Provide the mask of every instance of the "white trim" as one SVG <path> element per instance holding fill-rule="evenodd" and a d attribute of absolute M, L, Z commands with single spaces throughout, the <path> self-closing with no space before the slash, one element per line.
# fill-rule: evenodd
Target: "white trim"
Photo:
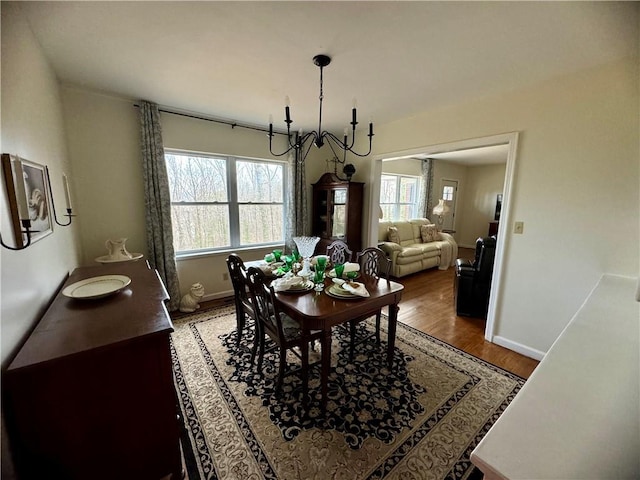
<path fill-rule="evenodd" d="M 235 293 L 234 293 L 234 289 L 230 290 L 219 292 L 212 294 L 204 295 L 201 300 L 202 301 L 206 301 L 215 300 L 227 297 L 233 297 Z"/>
<path fill-rule="evenodd" d="M 494 336 L 493 343 L 523 355 L 530 358 L 540 361 L 543 359 L 546 353 L 532 348 L 527 346 L 500 336 Z"/>
<path fill-rule="evenodd" d="M 484 137 L 469 139 L 448 143 L 424 146 L 401 151 L 382 153 L 374 155 L 369 181 L 371 186 L 369 194 L 370 209 L 367 228 L 369 233 L 369 246 L 377 246 L 378 228 L 377 210 L 373 207 L 379 203 L 380 193 L 380 177 L 382 169 L 382 160 L 409 158 L 418 155 L 431 155 L 460 150 L 505 144 L 509 144 L 505 174 L 502 208 L 497 240 L 495 260 L 490 299 L 485 331 L 485 339 L 490 342 L 494 342 L 494 334 L 496 321 L 497 299 L 503 291 L 502 285 L 503 273 L 503 255 L 510 240 L 509 233 L 509 227 L 511 219 L 511 197 L 515 173 L 518 138 L 519 132 L 511 132 Z M 375 224 L 376 228 L 372 228 Z"/>

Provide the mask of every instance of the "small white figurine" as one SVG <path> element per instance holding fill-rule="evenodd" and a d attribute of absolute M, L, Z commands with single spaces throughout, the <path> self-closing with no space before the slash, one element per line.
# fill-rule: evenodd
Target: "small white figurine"
<path fill-rule="evenodd" d="M 189 313 L 193 312 L 199 308 L 200 308 L 199 301 L 204 295 L 204 287 L 200 283 L 196 283 L 191 286 L 189 293 L 183 296 L 180 302 L 179 309 L 180 312 Z"/>

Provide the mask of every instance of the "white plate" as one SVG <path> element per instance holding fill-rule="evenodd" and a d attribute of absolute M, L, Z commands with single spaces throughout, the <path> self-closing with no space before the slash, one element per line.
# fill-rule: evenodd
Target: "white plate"
<path fill-rule="evenodd" d="M 95 261 L 101 263 L 116 263 L 121 262 L 134 261 L 139 259 L 143 257 L 143 253 L 131 253 L 132 257 L 131 258 L 119 259 L 113 259 L 111 258 L 107 255 L 99 257 L 96 258 Z"/>
<path fill-rule="evenodd" d="M 105 297 L 116 293 L 128 286 L 132 282 L 129 277 L 122 275 L 105 275 L 90 278 L 76 282 L 63 289 L 62 294 L 70 298 L 81 299 L 96 299 Z"/>

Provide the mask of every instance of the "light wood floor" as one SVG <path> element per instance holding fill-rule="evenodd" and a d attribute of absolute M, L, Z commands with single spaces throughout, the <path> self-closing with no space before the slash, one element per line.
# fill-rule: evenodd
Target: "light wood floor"
<path fill-rule="evenodd" d="M 453 300 L 454 268 L 443 271 L 434 268 L 395 280 L 405 286 L 398 316 L 400 321 L 468 353 L 525 378 L 529 377 L 539 362 L 484 340 L 485 320 L 474 318 L 456 316 Z M 201 303 L 203 308 L 232 302 L 231 298 Z M 473 258 L 474 250 L 460 248 L 458 257 L 463 258 Z"/>

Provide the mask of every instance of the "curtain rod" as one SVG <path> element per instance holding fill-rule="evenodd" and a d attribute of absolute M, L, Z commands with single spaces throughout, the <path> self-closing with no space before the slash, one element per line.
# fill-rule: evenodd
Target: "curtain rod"
<path fill-rule="evenodd" d="M 158 107 L 158 111 L 162 113 L 166 113 L 201 120 L 228 125 L 230 125 L 232 129 L 237 127 L 242 128 L 269 133 L 268 129 L 225 120 L 216 119 L 192 114 L 185 113 L 165 108 Z M 286 135 L 285 133 L 274 131 L 275 134 Z M 135 103 L 134 103 L 133 106 L 139 109 L 140 105 Z"/>

